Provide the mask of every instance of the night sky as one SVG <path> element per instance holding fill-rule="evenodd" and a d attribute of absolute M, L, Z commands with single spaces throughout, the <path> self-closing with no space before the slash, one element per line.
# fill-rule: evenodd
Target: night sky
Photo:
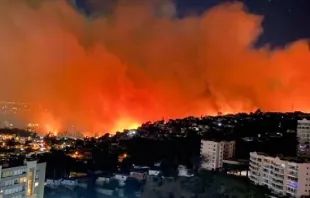
<path fill-rule="evenodd" d="M 264 16 L 263 26 L 264 28 L 264 32 L 260 38 L 257 43 L 258 46 L 266 44 L 266 43 L 276 47 L 282 47 L 291 42 L 301 39 L 310 39 L 310 0 L 238 0 L 245 4 L 247 8 L 250 12 Z M 177 7 L 178 16 L 182 17 L 188 13 L 194 13 L 192 12 L 200 13 L 220 3 L 228 1 L 222 0 L 175 0 Z M 91 12 L 85 5 L 85 0 L 75 0 L 78 7 L 85 10 L 89 13 Z"/>

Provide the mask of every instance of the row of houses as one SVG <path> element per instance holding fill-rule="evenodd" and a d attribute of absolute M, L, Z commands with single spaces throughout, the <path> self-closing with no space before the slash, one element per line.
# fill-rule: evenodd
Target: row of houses
<path fill-rule="evenodd" d="M 221 168 L 225 159 L 230 159 L 234 157 L 235 153 L 235 141 L 214 141 L 208 140 L 210 141 L 201 141 L 201 149 L 202 161 L 201 168 L 211 170 Z M 158 164 L 154 164 L 153 168 L 145 166 L 137 166 L 133 165 L 131 172 L 127 174 L 120 173 L 108 174 L 102 174 L 97 177 L 96 183 L 99 184 L 108 183 L 113 180 L 117 180 L 120 186 L 125 186 L 125 181 L 129 178 L 133 178 L 139 180 L 144 180 L 148 177 L 162 177 L 162 174 L 159 168 L 161 163 L 156 163 Z M 78 186 L 78 179 L 68 179 L 47 179 L 46 184 L 51 187 L 66 186 Z M 178 176 L 183 177 L 190 177 L 194 176 L 193 172 L 185 167 L 187 166 L 179 165 L 178 168 Z"/>
<path fill-rule="evenodd" d="M 145 166 L 135 166 L 134 164 L 132 169 L 128 174 L 122 173 L 104 174 L 100 174 L 98 175 L 95 183 L 100 186 L 109 183 L 113 181 L 117 181 L 117 182 L 120 187 L 125 186 L 125 182 L 130 178 L 137 179 L 135 180 L 141 181 L 145 180 L 150 177 L 163 177 L 162 172 L 158 166 L 159 165 L 156 165 L 152 168 Z M 46 185 L 53 188 L 58 188 L 56 187 L 63 186 L 72 187 L 80 185 L 81 187 L 81 179 L 75 178 L 67 178 L 65 179 L 47 179 L 46 181 Z M 183 177 L 190 177 L 194 176 L 193 171 L 187 168 L 186 166 L 181 165 L 179 166 L 178 167 L 178 176 Z"/>
<path fill-rule="evenodd" d="M 147 167 L 134 166 L 132 170 L 129 174 L 116 173 L 112 174 L 102 175 L 97 178 L 96 182 L 99 186 L 105 183 L 108 183 L 113 180 L 119 181 L 118 182 L 120 186 L 124 186 L 127 179 L 129 178 L 133 178 L 140 181 L 145 180 L 148 178 L 153 177 L 163 177 L 161 170 L 157 167 L 153 168 Z M 186 166 L 180 165 L 178 168 L 178 176 L 181 177 L 190 177 L 194 176 L 193 171 L 187 168 Z"/>
<path fill-rule="evenodd" d="M 46 179 L 46 186 L 50 187 L 55 188 L 62 185 L 63 186 L 73 187 L 78 185 L 78 181 L 77 179 L 73 179 L 68 178 L 64 179 Z"/>

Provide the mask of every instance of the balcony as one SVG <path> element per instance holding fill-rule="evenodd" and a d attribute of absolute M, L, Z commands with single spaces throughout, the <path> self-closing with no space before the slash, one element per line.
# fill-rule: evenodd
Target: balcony
<path fill-rule="evenodd" d="M 298 178 L 298 172 L 292 171 L 288 171 L 288 176 L 295 178 Z"/>
<path fill-rule="evenodd" d="M 276 168 L 271 172 L 274 173 L 276 175 L 284 175 L 284 169 L 276 169 Z"/>
<path fill-rule="evenodd" d="M 269 174 L 271 171 L 270 169 L 264 168 L 263 169 L 264 172 Z"/>
<path fill-rule="evenodd" d="M 279 180 L 279 179 L 272 178 L 272 183 L 274 183 L 282 186 L 283 184 L 283 180 Z"/>
<path fill-rule="evenodd" d="M 2 180 L 7 178 L 11 178 L 15 177 L 13 178 L 21 177 L 25 176 L 27 174 L 26 170 L 4 170 L 6 169 L 2 170 L 1 179 Z"/>
<path fill-rule="evenodd" d="M 17 184 L 19 185 L 9 186 L 1 188 L 1 192 L 2 196 L 7 197 L 5 198 L 12 197 L 16 197 L 18 195 L 25 195 L 25 188 L 26 190 L 25 184 Z"/>
<path fill-rule="evenodd" d="M 14 193 L 10 194 L 4 196 L 7 198 L 12 198 L 16 197 L 20 195 L 24 196 L 23 198 L 25 198 L 25 192 L 26 191 L 21 191 L 19 192 Z"/>
<path fill-rule="evenodd" d="M 258 183 L 259 182 L 257 176 L 255 175 L 250 175 L 249 178 L 250 180 L 256 183 Z"/>
<path fill-rule="evenodd" d="M 270 185 L 272 190 L 276 191 L 274 192 L 282 193 L 283 191 L 283 186 L 275 184 L 271 184 L 273 185 Z"/>
<path fill-rule="evenodd" d="M 256 162 L 257 160 L 258 162 L 258 158 L 250 157 L 250 161 Z"/>
<path fill-rule="evenodd" d="M 12 180 L 24 177 L 28 176 L 27 175 L 26 173 L 22 173 L 24 174 L 16 175 L 9 176 L 2 178 L 1 177 L 1 181 L 2 181 Z"/>
<path fill-rule="evenodd" d="M 258 163 L 254 162 L 250 162 L 250 166 L 259 168 L 260 166 Z"/>

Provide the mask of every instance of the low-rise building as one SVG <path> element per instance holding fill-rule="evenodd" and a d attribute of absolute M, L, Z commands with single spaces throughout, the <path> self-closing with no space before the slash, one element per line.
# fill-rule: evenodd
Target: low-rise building
<path fill-rule="evenodd" d="M 1 179 L 0 180 L 0 197 L 4 198 L 8 197 L 13 198 L 11 197 L 18 198 L 43 198 L 44 194 L 45 174 L 46 167 L 46 163 L 39 163 L 34 160 L 29 160 L 24 162 L 24 164 L 16 165 L 12 166 L 6 165 L 0 166 Z"/>
<path fill-rule="evenodd" d="M 67 179 L 61 179 L 60 183 L 62 184 L 60 185 L 67 186 L 77 186 L 78 184 L 78 183 L 77 179 L 65 178 Z"/>
<path fill-rule="evenodd" d="M 148 175 L 151 176 L 156 176 L 157 177 L 161 175 L 161 170 L 160 170 L 156 168 L 152 168 L 154 169 L 150 169 L 148 172 Z"/>
<path fill-rule="evenodd" d="M 96 180 L 96 184 L 98 185 L 102 185 L 108 183 L 113 180 L 113 175 L 111 174 L 102 174 L 104 175 L 100 175 Z"/>
<path fill-rule="evenodd" d="M 129 175 L 125 174 L 117 173 L 114 174 L 114 180 L 115 178 L 118 182 L 120 186 L 124 186 L 127 179 L 128 179 Z"/>
<path fill-rule="evenodd" d="M 194 175 L 193 171 L 189 169 L 185 166 L 181 165 L 179 165 L 178 168 L 178 176 L 183 177 L 193 177 Z"/>
<path fill-rule="evenodd" d="M 296 158 L 291 158 L 273 157 L 262 153 L 252 152 L 250 155 L 250 168 L 249 179 L 253 182 L 258 185 L 262 185 L 266 186 L 275 193 L 282 195 L 288 194 L 294 197 L 298 197 L 310 195 L 310 163 L 304 159 Z"/>
<path fill-rule="evenodd" d="M 148 171 L 143 169 L 139 170 L 141 169 L 135 169 L 130 172 L 130 177 L 134 178 L 138 180 L 142 180 L 146 179 L 147 173 Z"/>
<path fill-rule="evenodd" d="M 46 186 L 52 188 L 56 188 L 61 185 L 61 179 L 54 179 L 48 178 L 50 179 L 46 179 Z"/>

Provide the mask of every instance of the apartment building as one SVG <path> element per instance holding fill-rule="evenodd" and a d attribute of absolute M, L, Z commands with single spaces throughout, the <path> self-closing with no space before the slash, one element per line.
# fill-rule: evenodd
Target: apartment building
<path fill-rule="evenodd" d="M 225 160 L 230 159 L 235 157 L 235 152 L 236 142 L 234 141 L 225 141 L 224 144 L 224 148 L 223 159 Z"/>
<path fill-rule="evenodd" d="M 235 155 L 235 141 L 220 141 L 202 140 L 201 143 L 201 154 L 202 160 L 201 167 L 210 170 L 212 170 L 223 167 L 223 160 L 233 158 Z"/>
<path fill-rule="evenodd" d="M 249 179 L 253 182 L 258 185 L 262 185 L 266 186 L 275 193 L 282 195 L 289 195 L 294 197 L 298 197 L 310 195 L 310 162 L 305 161 L 304 159 L 296 158 L 282 158 L 269 156 L 263 153 L 251 152 L 250 155 L 250 168 Z"/>
<path fill-rule="evenodd" d="M 202 159 L 201 167 L 206 169 L 209 170 L 213 170 L 219 168 L 223 166 L 223 160 L 224 146 L 224 142 L 208 141 L 202 141 L 201 153 Z"/>
<path fill-rule="evenodd" d="M 310 120 L 304 119 L 302 120 L 298 120 L 297 127 L 297 138 L 299 143 L 298 144 L 297 151 L 297 155 L 300 156 L 310 156 Z"/>
<path fill-rule="evenodd" d="M 44 194 L 45 173 L 46 167 L 46 163 L 39 163 L 34 160 L 27 160 L 23 164 L 11 166 L 8 164 L 4 164 L 0 166 L 0 177 L 1 175 L 0 182 L 0 198 L 43 198 Z"/>

